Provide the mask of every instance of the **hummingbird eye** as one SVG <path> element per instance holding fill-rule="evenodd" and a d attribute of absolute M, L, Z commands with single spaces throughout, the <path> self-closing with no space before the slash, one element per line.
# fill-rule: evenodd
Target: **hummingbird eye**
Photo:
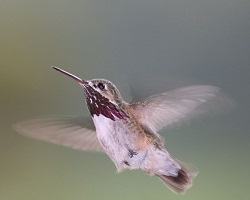
<path fill-rule="evenodd" d="M 97 85 L 100 90 L 104 90 L 105 89 L 105 85 L 103 83 L 99 82 Z"/>

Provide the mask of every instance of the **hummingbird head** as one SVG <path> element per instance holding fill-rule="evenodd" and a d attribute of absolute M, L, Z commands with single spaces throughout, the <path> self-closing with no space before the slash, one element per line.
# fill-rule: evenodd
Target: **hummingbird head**
<path fill-rule="evenodd" d="M 95 115 L 99 116 L 100 114 L 115 121 L 116 117 L 122 119 L 124 119 L 129 118 L 121 107 L 123 100 L 121 96 L 119 91 L 114 84 L 109 81 L 105 79 L 100 79 L 84 80 L 68 72 L 57 67 L 52 66 L 54 69 L 70 77 L 76 81 L 80 84 L 84 91 L 86 103 L 92 117 Z"/>
<path fill-rule="evenodd" d="M 120 106 L 123 101 L 123 100 L 119 91 L 113 83 L 105 79 L 93 79 L 91 80 L 87 80 L 89 86 L 93 88 L 96 92 L 100 94 L 109 100 L 109 101 L 118 106 Z M 87 95 L 86 93 L 85 95 Z M 84 86 L 83 87 L 84 89 Z"/>

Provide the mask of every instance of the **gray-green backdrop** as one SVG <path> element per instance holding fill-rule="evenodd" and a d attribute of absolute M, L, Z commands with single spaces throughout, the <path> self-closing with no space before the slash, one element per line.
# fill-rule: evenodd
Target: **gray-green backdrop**
<path fill-rule="evenodd" d="M 250 0 L 94 0 L 77 0 L 73 1 L 61 0 L 0 0 L 0 176 L 0 200 L 34 200 L 127 199 L 184 199 L 195 200 L 240 199 L 245 200 L 249 199 L 250 137 L 250 89 Z M 10 126 L 23 119 L 46 115 L 88 115 L 80 87 L 71 80 L 51 69 L 51 65 L 59 66 L 83 78 L 106 78 L 114 82 L 122 91 L 125 98 L 129 99 L 129 82 L 135 97 L 138 91 L 145 95 L 191 83 L 210 84 L 221 88 L 238 103 L 233 111 L 209 118 L 195 121 L 188 125 L 160 132 L 166 136 L 166 146 L 173 155 L 196 166 L 200 172 L 191 189 L 183 196 L 174 195 L 157 178 L 144 175 L 142 171 L 126 171 L 117 175 L 114 166 L 107 156 L 96 153 L 80 152 L 63 147 L 45 143 L 20 136 Z"/>

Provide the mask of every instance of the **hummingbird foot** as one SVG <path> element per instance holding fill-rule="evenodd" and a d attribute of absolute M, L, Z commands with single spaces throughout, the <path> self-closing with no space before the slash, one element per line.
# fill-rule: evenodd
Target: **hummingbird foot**
<path fill-rule="evenodd" d="M 125 165 L 130 166 L 129 162 L 125 160 L 126 161 L 123 161 Z"/>
<path fill-rule="evenodd" d="M 128 154 L 131 159 L 133 156 L 138 154 L 138 152 L 134 151 L 131 149 L 127 150 L 129 151 Z"/>

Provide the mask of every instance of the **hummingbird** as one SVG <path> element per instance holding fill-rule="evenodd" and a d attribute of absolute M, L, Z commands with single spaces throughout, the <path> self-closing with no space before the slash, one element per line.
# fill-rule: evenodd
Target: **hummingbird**
<path fill-rule="evenodd" d="M 171 190 L 176 193 L 184 194 L 192 185 L 194 179 L 197 175 L 198 171 L 193 169 L 190 165 L 176 159 L 166 150 L 163 137 L 157 132 L 161 129 L 191 116 L 202 113 L 201 105 L 213 98 L 218 94 L 219 88 L 207 85 L 197 85 L 189 86 L 177 89 L 160 94 L 153 95 L 141 101 L 129 103 L 125 102 L 116 86 L 110 81 L 103 79 L 84 80 L 60 68 L 53 66 L 52 68 L 73 79 L 82 87 L 84 94 L 87 107 L 91 116 L 88 119 L 74 116 L 64 117 L 39 118 L 21 122 L 15 125 L 16 130 L 22 134 L 37 139 L 62 145 L 81 150 L 102 152 L 106 153 L 113 162 L 119 172 L 125 169 L 140 169 L 149 174 L 157 176 Z"/>

